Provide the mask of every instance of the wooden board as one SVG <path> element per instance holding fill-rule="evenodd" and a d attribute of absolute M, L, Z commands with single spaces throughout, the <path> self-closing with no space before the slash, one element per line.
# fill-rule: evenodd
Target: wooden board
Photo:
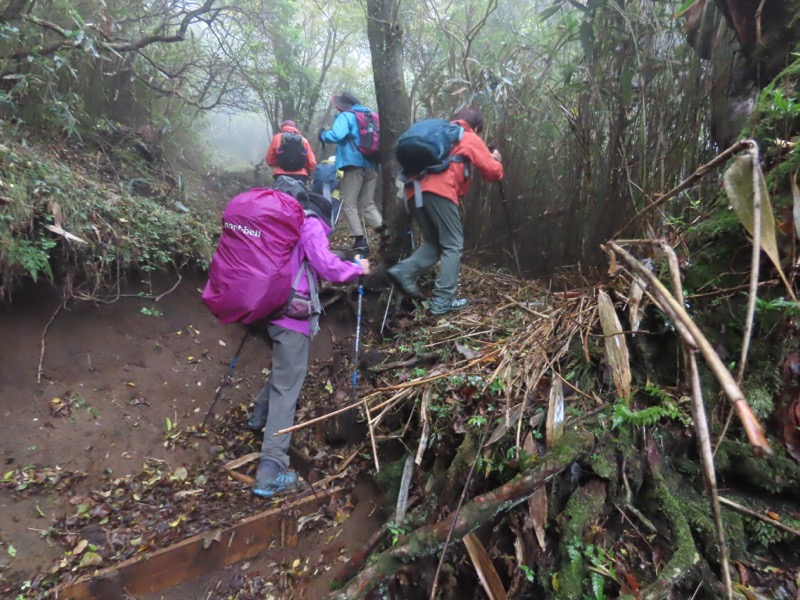
<path fill-rule="evenodd" d="M 113 600 L 125 598 L 124 592 L 134 595 L 155 592 L 196 578 L 211 571 L 255 556 L 276 542 L 283 546 L 294 547 L 297 543 L 297 522 L 299 517 L 316 512 L 321 506 L 313 495 L 295 502 L 251 516 L 225 529 L 197 535 L 170 546 L 139 557 L 128 560 L 56 589 L 52 597 L 61 600 Z M 335 488 L 326 492 L 317 492 L 320 500 L 342 496 L 345 488 Z"/>

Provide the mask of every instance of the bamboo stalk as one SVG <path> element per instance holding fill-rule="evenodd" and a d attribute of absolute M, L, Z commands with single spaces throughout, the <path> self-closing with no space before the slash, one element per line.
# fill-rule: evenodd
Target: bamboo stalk
<path fill-rule="evenodd" d="M 702 332 L 687 313 L 685 309 L 653 274 L 639 261 L 615 242 L 611 241 L 608 246 L 622 256 L 631 267 L 648 281 L 655 297 L 673 321 L 680 321 L 691 336 L 690 342 L 694 342 L 736 410 L 754 452 L 760 457 L 769 456 L 773 453 L 764 435 L 762 427 L 750 408 L 739 386 Z"/>
<path fill-rule="evenodd" d="M 692 388 L 692 413 L 703 471 L 704 478 L 714 521 L 719 549 L 723 584 L 727 598 L 732 599 L 733 590 L 730 567 L 729 552 L 726 540 L 724 526 L 722 522 L 721 510 L 708 421 L 703 398 L 695 349 L 690 348 L 688 343 L 684 342 L 684 348 L 687 361 Z M 683 298 L 683 291 L 677 258 L 673 249 L 666 241 L 662 241 L 661 247 L 667 257 L 675 294 L 679 298 Z"/>
<path fill-rule="evenodd" d="M 759 148 L 753 140 L 749 141 L 752 166 L 753 192 L 753 233 L 750 280 L 747 310 L 739 366 L 736 379 L 738 384 L 741 385 L 745 371 L 753 328 L 756 302 L 758 294 L 758 287 L 761 251 L 761 206 L 762 202 L 761 191 L 761 170 L 759 166 Z"/>
<path fill-rule="evenodd" d="M 718 497 L 721 503 L 741 513 L 760 520 L 771 525 L 776 528 L 799 537 L 800 537 L 800 530 L 798 530 L 760 513 L 735 502 L 723 497 Z"/>
<path fill-rule="evenodd" d="M 689 177 L 640 211 L 612 236 L 616 238 L 631 225 L 645 215 L 657 208 L 682 191 L 688 188 L 704 176 L 713 169 L 723 164 L 731 157 L 735 154 L 750 147 L 748 142 L 738 142 L 722 152 L 709 162 L 695 170 Z"/>
<path fill-rule="evenodd" d="M 376 389 L 371 393 L 365 396 L 362 400 L 331 412 L 324 415 L 279 431 L 274 434 L 276 436 L 295 431 L 325 420 L 354 408 L 360 405 L 364 402 L 372 398 L 379 396 L 382 392 L 391 391 L 404 390 L 426 384 L 451 375 L 459 371 L 470 367 L 481 362 L 494 358 L 500 351 L 500 349 L 496 349 L 471 361 L 464 365 L 457 363 L 458 368 L 426 378 L 391 386 Z M 371 407 L 372 411 L 386 406 L 395 400 L 398 396 L 394 396 L 388 400 Z"/>

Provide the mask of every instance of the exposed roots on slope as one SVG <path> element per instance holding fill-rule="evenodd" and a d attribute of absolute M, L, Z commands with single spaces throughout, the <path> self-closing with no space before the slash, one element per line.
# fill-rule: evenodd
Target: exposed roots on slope
<path fill-rule="evenodd" d="M 690 596 L 702 586 L 707 596 L 719 595 L 719 553 L 693 438 L 685 389 L 658 385 L 663 357 L 653 356 L 654 340 L 678 352 L 674 332 L 642 332 L 627 368 L 647 368 L 649 383 L 635 390 L 628 403 L 618 398 L 618 382 L 604 350 L 609 337 L 599 329 L 596 290 L 548 290 L 506 275 L 465 269 L 464 281 L 472 302 L 466 311 L 434 318 L 419 311 L 392 321 L 392 344 L 366 341 L 378 354 L 360 397 L 372 406 L 371 419 L 383 449 L 378 480 L 391 500 L 405 501 L 413 507 L 400 521 L 390 520 L 383 542 L 394 544 L 368 559 L 359 573 L 332 597 L 367 597 L 371 589 L 391 597 L 428 598 L 431 576 L 470 466 L 477 462 L 476 479 L 469 484 L 468 503 L 457 517 L 456 536 L 448 551 L 441 598 L 472 598 L 480 582 L 474 565 L 458 540 L 473 531 L 490 556 L 497 578 L 512 597 L 629 597 L 658 598 L 674 594 Z M 738 567 L 739 585 L 797 587 L 791 576 L 770 574 L 750 558 L 758 551 L 790 570 L 800 565 L 796 550 L 771 555 L 753 533 L 769 526 L 726 510 L 723 520 L 731 542 L 731 558 Z M 731 495 L 781 491 L 800 475 L 800 469 L 779 450 L 768 464 L 755 458 L 746 443 L 722 447 L 722 485 L 733 485 L 728 465 L 745 464 L 753 476 Z M 410 489 L 398 485 L 408 455 L 416 461 Z M 779 499 L 764 497 L 744 502 L 761 510 Z M 479 448 L 478 437 L 485 426 L 490 432 L 485 447 Z M 783 518 L 791 520 L 799 505 L 788 503 Z M 590 431 L 595 443 L 577 441 L 574 436 Z M 553 415 L 560 410 L 568 418 L 560 427 Z M 538 483 L 520 489 L 517 482 L 534 480 Z M 563 443 L 550 447 L 564 429 Z M 491 510 L 475 511 L 490 499 Z M 668 378 L 677 356 L 673 356 L 666 371 Z M 350 564 L 348 575 L 359 568 Z"/>

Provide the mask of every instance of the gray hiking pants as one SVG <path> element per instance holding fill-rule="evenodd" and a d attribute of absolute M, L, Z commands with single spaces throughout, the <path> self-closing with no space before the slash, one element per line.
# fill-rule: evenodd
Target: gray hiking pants
<path fill-rule="evenodd" d="M 285 469 L 289 466 L 288 450 L 291 439 L 291 433 L 274 436 L 277 431 L 294 425 L 296 406 L 307 371 L 310 341 L 306 335 L 281 327 L 270 324 L 267 329 L 272 342 L 272 357 L 271 374 L 266 384 L 259 393 L 255 401 L 254 415 L 262 417 L 268 408 L 268 413 L 261 450 L 260 460 L 270 459 Z"/>
<path fill-rule="evenodd" d="M 410 203 L 410 210 L 422 233 L 424 241 L 412 255 L 397 264 L 400 272 L 415 279 L 435 265 L 437 261 L 441 263 L 433 294 L 434 300 L 448 300 L 454 297 L 457 287 L 464 242 L 460 210 L 459 206 L 450 200 L 428 192 L 422 192 L 423 208 L 416 208 L 412 199 Z"/>
<path fill-rule="evenodd" d="M 377 172 L 373 169 L 368 169 L 360 167 L 349 167 L 344 170 L 344 175 L 340 184 L 340 189 L 343 214 L 353 236 L 363 236 L 364 232 L 359 215 L 363 216 L 366 225 L 373 228 L 381 227 L 382 223 L 382 216 L 375 203 L 375 195 L 377 180 Z"/>

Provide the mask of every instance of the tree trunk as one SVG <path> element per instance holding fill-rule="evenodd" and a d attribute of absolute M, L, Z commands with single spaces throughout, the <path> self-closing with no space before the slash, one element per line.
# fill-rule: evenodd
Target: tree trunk
<path fill-rule="evenodd" d="M 458 515 L 453 532 L 453 540 L 459 540 L 467 534 L 488 522 L 501 512 L 507 511 L 525 501 L 550 477 L 567 467 L 582 455 L 590 451 L 594 443 L 594 436 L 585 430 L 577 428 L 566 432 L 560 442 L 549 452 L 538 460 L 528 471 L 502 486 L 465 504 Z M 442 549 L 450 527 L 452 516 L 431 525 L 420 528 L 403 537 L 398 543 L 371 560 L 369 565 L 356 576 L 345 589 L 329 596 L 331 600 L 351 600 L 366 597 L 376 586 L 396 572 L 398 568 L 417 559 L 430 556 Z"/>
<path fill-rule="evenodd" d="M 408 220 L 403 204 L 399 201 L 396 179 L 400 169 L 394 155 L 394 146 L 399 135 L 410 126 L 410 104 L 403 75 L 403 28 L 397 19 L 400 3 L 396 0 L 367 0 L 368 34 L 370 45 L 378 111 L 381 119 L 381 199 L 384 222 L 392 229 L 394 243 L 384 250 L 387 260 L 399 259 L 401 244 L 408 226 Z"/>

